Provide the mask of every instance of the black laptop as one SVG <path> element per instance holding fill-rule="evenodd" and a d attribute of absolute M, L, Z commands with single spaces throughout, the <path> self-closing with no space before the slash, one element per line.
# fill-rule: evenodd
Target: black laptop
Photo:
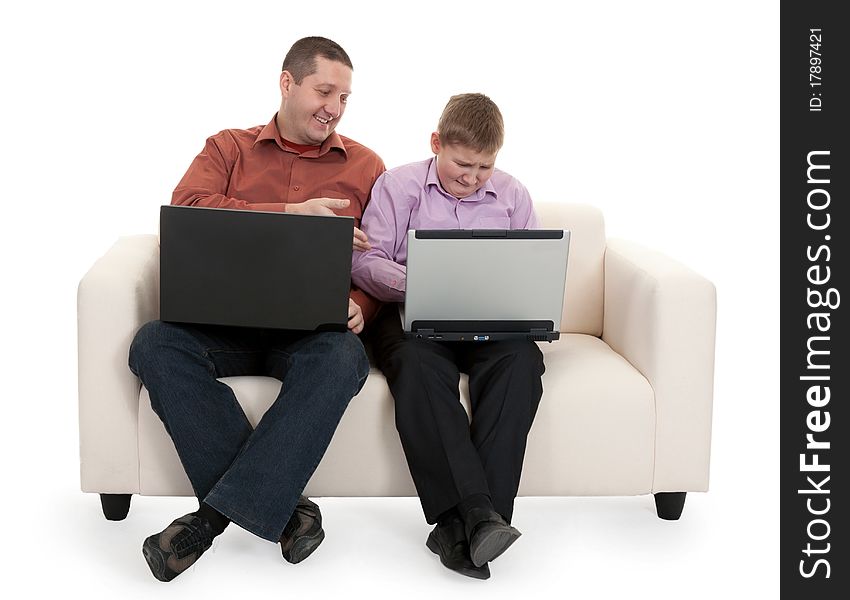
<path fill-rule="evenodd" d="M 283 213 L 177 206 L 162 206 L 160 218 L 160 318 L 164 321 L 185 323 L 300 330 L 345 331 L 347 326 L 354 219 L 350 217 L 298 215 Z"/>

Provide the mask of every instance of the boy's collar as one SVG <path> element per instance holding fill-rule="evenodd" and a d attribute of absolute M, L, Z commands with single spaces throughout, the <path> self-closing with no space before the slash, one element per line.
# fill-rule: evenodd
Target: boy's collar
<path fill-rule="evenodd" d="M 430 159 L 425 182 L 425 187 L 435 186 L 445 195 L 452 198 L 455 198 L 445 190 L 439 180 L 436 168 L 436 158 L 435 156 Z M 487 182 L 472 195 L 458 200 L 463 201 L 480 201 L 484 199 L 486 194 L 491 194 L 494 198 L 498 198 L 498 194 L 492 183 L 492 176 Z"/>

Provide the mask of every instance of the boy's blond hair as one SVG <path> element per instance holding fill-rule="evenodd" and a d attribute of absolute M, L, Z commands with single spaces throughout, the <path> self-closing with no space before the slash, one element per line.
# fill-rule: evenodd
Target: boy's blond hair
<path fill-rule="evenodd" d="M 443 111 L 437 127 L 441 143 L 446 144 L 457 144 L 469 147 L 475 151 L 496 154 L 504 143 L 504 125 L 501 113 L 496 104 L 486 95 L 478 93 L 467 93 L 452 96 Z"/>

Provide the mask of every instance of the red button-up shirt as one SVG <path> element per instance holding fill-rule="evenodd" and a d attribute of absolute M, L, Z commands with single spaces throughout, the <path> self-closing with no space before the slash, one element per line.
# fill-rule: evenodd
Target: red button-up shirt
<path fill-rule="evenodd" d="M 348 138 L 332 133 L 318 149 L 301 153 L 285 145 L 278 131 L 275 115 L 267 125 L 253 127 L 246 130 L 228 129 L 208 138 L 203 150 L 194 160 L 172 194 L 172 204 L 222 208 L 270 211 L 285 211 L 286 204 L 299 203 L 318 197 L 345 198 L 351 201 L 346 209 L 335 210 L 336 214 L 353 217 L 358 228 L 374 182 L 385 169 L 383 161 L 370 149 Z M 369 321 L 376 311 L 379 303 L 354 287 L 350 296 L 363 310 L 364 320 Z"/>

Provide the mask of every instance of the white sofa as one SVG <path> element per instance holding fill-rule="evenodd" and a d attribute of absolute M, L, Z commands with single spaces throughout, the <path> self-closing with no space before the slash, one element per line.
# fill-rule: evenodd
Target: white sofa
<path fill-rule="evenodd" d="M 537 204 L 545 227 L 570 229 L 572 233 L 561 340 L 541 346 L 545 357 L 544 394 L 529 439 L 519 495 L 654 495 L 659 517 L 678 519 L 687 492 L 708 489 L 715 338 L 715 289 L 711 282 L 665 256 L 626 241 L 606 239 L 601 212 L 587 205 Z M 81 490 L 100 494 L 107 519 L 125 518 L 132 495 L 192 495 L 192 490 L 168 435 L 150 406 L 148 393 L 127 367 L 128 346 L 138 328 L 158 315 L 159 248 L 156 235 L 121 237 L 81 280 L 78 293 L 79 391 Z M 328 450 L 304 493 L 312 496 L 394 496 L 415 494 L 394 424 L 392 399 L 383 375 L 374 368 L 360 393 L 351 402 Z M 236 377 L 223 380 L 232 386 L 250 421 L 255 424 L 276 396 L 280 383 L 267 377 Z M 461 393 L 468 410 L 466 379 L 461 379 Z"/>

